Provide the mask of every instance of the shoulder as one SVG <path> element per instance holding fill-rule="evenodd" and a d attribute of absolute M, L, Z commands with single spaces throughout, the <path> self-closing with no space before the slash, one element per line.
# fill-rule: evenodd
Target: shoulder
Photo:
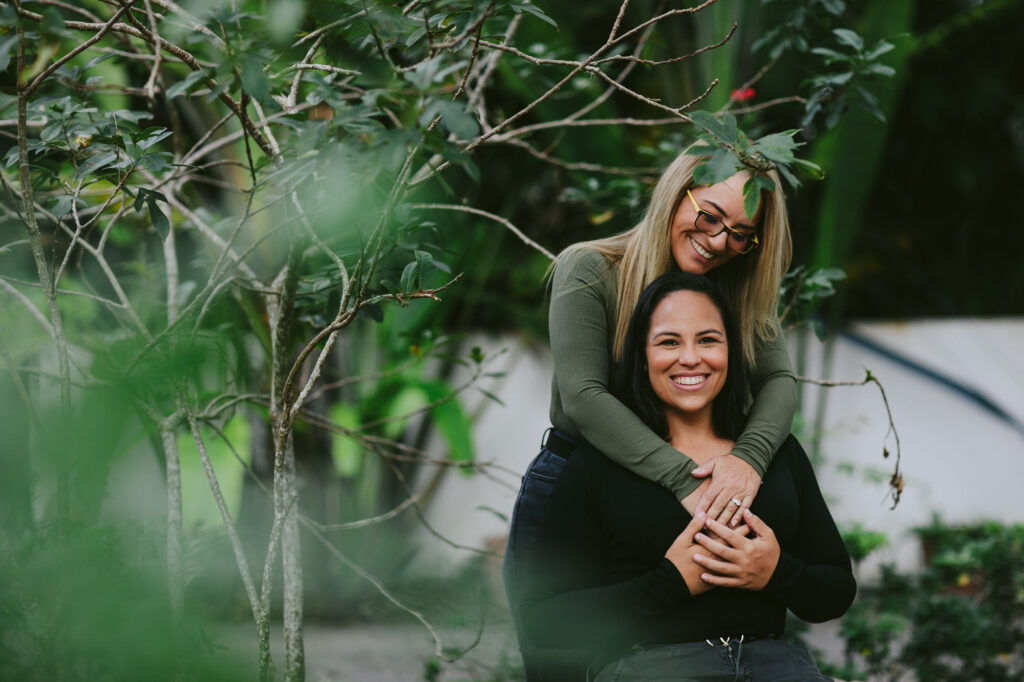
<path fill-rule="evenodd" d="M 811 462 L 805 450 L 796 438 L 791 433 L 779 448 L 772 463 L 778 462 L 779 466 L 789 470 L 794 481 L 799 486 L 808 481 L 816 481 L 816 476 Z"/>
<path fill-rule="evenodd" d="M 558 256 L 554 268 L 555 276 L 564 275 L 575 276 L 582 275 L 588 275 L 599 278 L 606 276 L 616 268 L 605 255 L 585 245 L 575 245 L 569 247 Z"/>
<path fill-rule="evenodd" d="M 552 297 L 557 298 L 564 295 L 588 291 L 603 298 L 615 289 L 618 268 L 604 254 L 584 246 L 574 246 L 561 253 L 555 263 L 552 279 Z"/>

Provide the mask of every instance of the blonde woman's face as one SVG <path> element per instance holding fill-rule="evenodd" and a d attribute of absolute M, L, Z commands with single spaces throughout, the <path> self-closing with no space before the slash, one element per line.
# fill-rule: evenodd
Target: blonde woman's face
<path fill-rule="evenodd" d="M 723 231 L 713 237 L 696 229 L 697 212 L 689 198 L 684 193 L 672 221 L 670 237 L 673 259 L 680 270 L 695 274 L 704 274 L 724 264 L 739 255 L 727 247 L 728 231 Z M 742 171 L 715 185 L 691 187 L 690 192 L 701 210 L 730 227 L 754 230 L 757 224 L 757 214 L 751 218 L 744 212 L 743 186 L 749 176 L 748 172 Z"/>

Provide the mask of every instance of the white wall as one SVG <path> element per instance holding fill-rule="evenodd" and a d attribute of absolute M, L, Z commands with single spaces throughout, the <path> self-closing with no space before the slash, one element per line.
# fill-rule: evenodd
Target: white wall
<path fill-rule="evenodd" d="M 834 381 L 861 381 L 868 368 L 885 386 L 902 445 L 903 501 L 891 511 L 886 486 L 893 464 L 881 456 L 885 446 L 895 455 L 896 449 L 879 391 L 874 385 L 821 389 L 805 384 L 801 414 L 805 426 L 802 438 L 809 448 L 819 391 L 827 391 L 818 477 L 839 524 L 858 522 L 867 528 L 887 532 L 893 541 L 874 561 L 893 561 L 908 569 L 918 562 L 918 546 L 907 534 L 910 528 L 928 523 L 935 512 L 946 522 L 968 522 L 983 519 L 1024 522 L 1024 436 L 968 399 L 910 369 L 837 335 L 831 340 L 832 370 L 826 373 L 826 347 L 813 338 L 807 343 L 805 376 Z M 488 351 L 510 348 L 501 361 L 509 375 L 504 381 L 490 387 L 506 404 L 483 403 L 475 435 L 477 457 L 515 473 L 494 469 L 493 478 L 452 474 L 446 479 L 427 516 L 437 529 L 459 543 L 476 546 L 507 533 L 507 524 L 483 506 L 509 516 L 516 496 L 511 488 L 537 452 L 547 418 L 550 390 L 550 354 L 543 347 L 526 347 L 514 337 L 480 338 L 473 342 Z M 982 393 L 1024 423 L 1024 319 L 924 321 L 900 323 L 863 322 L 851 325 L 851 331 Z M 431 540 L 424 542 L 419 566 L 430 571 L 455 567 L 472 555 Z M 799 344 L 790 339 L 794 357 Z"/>

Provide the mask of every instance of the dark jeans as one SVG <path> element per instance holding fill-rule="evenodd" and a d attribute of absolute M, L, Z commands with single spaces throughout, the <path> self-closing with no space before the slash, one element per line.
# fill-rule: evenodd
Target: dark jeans
<path fill-rule="evenodd" d="M 523 629 L 520 594 L 521 587 L 533 578 L 533 572 L 538 563 L 537 540 L 545 505 L 567 460 L 549 449 L 549 431 L 543 440 L 541 451 L 529 466 L 522 479 L 521 487 L 513 511 L 510 532 L 503 563 L 503 580 L 523 660 L 527 682 L 566 682 L 575 679 L 585 679 L 586 659 L 581 652 L 545 649 L 530 642 Z M 556 431 L 556 439 L 561 437 L 563 445 L 567 439 Z M 567 454 L 563 446 L 559 451 Z"/>
<path fill-rule="evenodd" d="M 645 650 L 638 647 L 638 652 L 609 664 L 602 669 L 594 682 L 785 682 L 826 681 L 830 679 L 821 674 L 803 645 L 789 643 L 774 639 L 760 639 L 747 642 L 734 638 L 726 643 L 717 640 L 713 645 L 706 642 L 685 643 L 658 647 Z"/>

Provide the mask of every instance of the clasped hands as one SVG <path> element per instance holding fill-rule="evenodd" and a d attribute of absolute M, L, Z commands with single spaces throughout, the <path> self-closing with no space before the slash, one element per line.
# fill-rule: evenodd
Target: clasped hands
<path fill-rule="evenodd" d="M 746 508 L 742 514 L 743 524 L 733 529 L 705 515 L 695 516 L 666 552 L 666 556 L 681 574 L 692 595 L 702 594 L 715 586 L 754 590 L 763 589 L 770 579 L 778 562 L 781 550 L 772 529 Z"/>

